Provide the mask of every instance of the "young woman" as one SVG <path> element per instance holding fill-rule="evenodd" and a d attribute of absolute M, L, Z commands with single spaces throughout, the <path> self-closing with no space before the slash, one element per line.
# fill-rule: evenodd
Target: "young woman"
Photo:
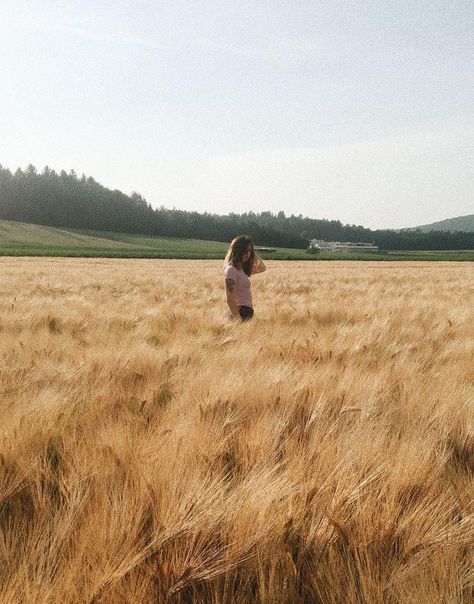
<path fill-rule="evenodd" d="M 252 303 L 250 276 L 254 274 L 260 273 L 266 270 L 266 265 L 257 253 L 255 252 L 252 240 L 250 236 L 238 236 L 232 240 L 224 262 L 224 271 L 227 301 L 232 317 L 240 317 L 243 321 L 251 319 L 254 314 Z"/>

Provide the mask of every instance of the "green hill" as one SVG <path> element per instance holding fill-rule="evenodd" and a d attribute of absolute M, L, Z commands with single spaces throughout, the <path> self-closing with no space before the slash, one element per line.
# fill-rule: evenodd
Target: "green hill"
<path fill-rule="evenodd" d="M 178 258 L 223 259 L 229 244 L 225 242 L 169 237 L 155 237 L 133 234 L 52 227 L 13 221 L 0 220 L 0 256 L 56 256 L 146 258 Z M 262 252 L 262 256 L 267 258 L 290 259 L 311 259 L 305 250 L 286 248 L 275 248 L 275 252 L 271 253 Z"/>
<path fill-rule="evenodd" d="M 225 255 L 228 245 L 220 242 L 161 237 L 150 237 L 132 234 L 59 228 L 19 222 L 0 220 L 0 255 L 47 255 L 70 256 L 141 257 L 190 257 L 212 257 Z"/>
<path fill-rule="evenodd" d="M 411 230 L 411 231 L 419 229 L 424 232 L 435 231 L 447 231 L 453 233 L 457 231 L 470 232 L 474 232 L 474 214 L 462 216 L 451 218 L 421 226 L 404 229 L 402 230 Z"/>

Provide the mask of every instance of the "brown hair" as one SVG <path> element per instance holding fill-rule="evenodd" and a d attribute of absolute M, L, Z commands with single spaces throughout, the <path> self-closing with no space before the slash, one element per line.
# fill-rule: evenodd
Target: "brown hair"
<path fill-rule="evenodd" d="M 255 258 L 254 246 L 251 237 L 248 235 L 242 235 L 234 238 L 231 243 L 225 258 L 224 266 L 231 264 L 237 268 L 242 268 L 245 273 L 250 277 Z M 242 257 L 246 252 L 250 245 L 251 251 L 249 259 L 245 262 L 242 261 Z"/>

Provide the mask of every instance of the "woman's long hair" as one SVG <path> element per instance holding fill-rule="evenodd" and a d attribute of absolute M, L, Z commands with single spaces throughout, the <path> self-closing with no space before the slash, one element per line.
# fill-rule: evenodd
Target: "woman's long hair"
<path fill-rule="evenodd" d="M 246 275 L 250 276 L 254 262 L 255 256 L 253 243 L 251 237 L 247 235 L 241 235 L 233 239 L 231 243 L 225 258 L 224 266 L 231 264 L 237 268 L 242 268 Z M 250 247 L 251 251 L 249 259 L 243 263 L 242 257 L 247 251 L 248 247 Z"/>

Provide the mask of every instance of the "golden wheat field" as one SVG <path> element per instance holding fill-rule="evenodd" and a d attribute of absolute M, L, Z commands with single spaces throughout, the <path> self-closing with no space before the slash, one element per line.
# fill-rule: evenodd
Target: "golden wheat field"
<path fill-rule="evenodd" d="M 471 603 L 474 598 L 474 270 L 473 263 L 267 262 L 267 272 L 252 277 L 255 318 L 246 324 L 227 319 L 222 261 L 1 258 L 0 263 L 0 600 L 1 604 L 154 603 L 398 603 Z"/>

